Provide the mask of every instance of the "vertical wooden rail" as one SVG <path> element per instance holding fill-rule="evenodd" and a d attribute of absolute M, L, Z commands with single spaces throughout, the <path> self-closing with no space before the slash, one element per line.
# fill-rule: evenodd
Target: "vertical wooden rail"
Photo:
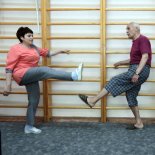
<path fill-rule="evenodd" d="M 101 90 L 106 83 L 106 0 L 101 0 L 100 5 L 101 9 L 100 10 L 101 14 L 100 21 L 101 30 L 100 34 L 101 32 L 101 39 L 100 37 L 101 44 L 100 42 L 101 48 Z M 107 100 L 105 96 L 102 100 L 101 98 L 101 122 L 106 122 L 106 104 Z"/>
<path fill-rule="evenodd" d="M 43 48 L 47 48 L 47 14 L 46 10 L 47 6 L 47 1 L 45 0 L 41 0 L 41 16 L 42 32 L 42 46 Z M 48 91 L 47 80 L 44 80 L 43 83 L 43 100 L 44 116 L 44 121 L 48 121 L 48 120 L 49 116 L 48 118 L 49 113 L 48 108 Z M 47 60 L 45 57 L 43 60 L 43 65 L 46 66 L 47 64 Z"/>
<path fill-rule="evenodd" d="M 47 121 L 52 120 L 52 108 L 48 108 L 51 106 L 52 106 L 52 96 L 51 94 L 49 99 L 49 91 L 52 92 L 52 84 L 51 86 L 52 81 L 47 80 L 46 82 L 48 83 L 46 83 L 47 89 L 47 97 L 48 101 L 47 112 L 48 116 L 47 114 Z M 52 28 L 52 23 L 51 26 L 50 26 L 47 24 L 51 21 L 50 14 L 51 16 L 50 12 L 51 13 L 48 9 L 50 8 L 50 0 L 48 0 L 46 4 L 47 5 L 46 9 L 47 7 L 46 12 L 47 17 L 46 19 L 47 23 L 46 24 L 47 28 L 46 26 L 47 30 L 47 37 L 50 37 L 51 35 L 50 27 Z M 51 45 L 51 41 L 47 38 L 46 37 L 47 46 L 49 50 L 50 50 L 52 46 Z M 47 65 L 51 64 L 51 61 L 53 60 L 49 59 L 48 58 Z"/>

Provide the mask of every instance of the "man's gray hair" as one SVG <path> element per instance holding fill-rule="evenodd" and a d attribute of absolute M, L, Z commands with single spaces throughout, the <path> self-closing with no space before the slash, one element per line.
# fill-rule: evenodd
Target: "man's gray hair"
<path fill-rule="evenodd" d="M 130 22 L 129 25 L 133 25 L 140 33 L 140 25 L 138 23 L 134 22 Z"/>

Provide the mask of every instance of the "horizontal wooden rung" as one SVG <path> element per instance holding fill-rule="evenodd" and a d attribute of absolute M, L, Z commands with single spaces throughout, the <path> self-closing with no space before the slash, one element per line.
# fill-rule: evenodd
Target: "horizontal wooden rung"
<path fill-rule="evenodd" d="M 54 91 L 50 92 L 49 90 L 48 95 L 76 95 L 81 94 L 92 95 L 93 96 L 97 94 L 99 92 L 94 92 L 90 91 L 92 92 L 88 91 Z"/>
<path fill-rule="evenodd" d="M 91 110 L 91 108 L 87 106 L 48 106 L 49 109 L 90 109 Z M 101 107 L 98 107 L 96 106 L 92 108 L 93 109 L 101 109 Z"/>
<path fill-rule="evenodd" d="M 1 20 L 0 25 L 37 25 L 37 22 L 2 22 Z M 42 24 L 40 23 L 39 23 L 40 25 Z"/>
<path fill-rule="evenodd" d="M 106 22 L 106 25 L 125 25 L 129 24 L 129 22 Z M 137 22 L 141 25 L 155 25 L 155 22 Z"/>
<path fill-rule="evenodd" d="M 0 11 L 36 11 L 36 8 L 0 8 Z M 40 9 L 39 8 L 39 10 L 40 10 Z"/>
<path fill-rule="evenodd" d="M 0 78 L 0 80 L 6 80 L 6 78 Z"/>
<path fill-rule="evenodd" d="M 100 39 L 100 36 L 51 36 L 46 38 L 49 40 L 54 39 Z"/>
<path fill-rule="evenodd" d="M 82 81 L 73 81 L 76 82 L 101 82 L 101 79 L 95 78 L 97 79 L 91 78 L 86 78 L 84 79 L 80 80 Z M 66 80 L 62 80 L 52 79 L 48 79 L 49 82 L 52 82 L 57 81 L 55 82 L 59 81 L 57 82 L 64 81 Z"/>
<path fill-rule="evenodd" d="M 8 94 L 29 94 L 27 92 L 15 91 L 17 92 L 13 91 Z M 1 94 L 3 94 L 2 90 L 0 93 Z M 41 91 L 40 95 L 44 94 L 42 93 Z"/>
<path fill-rule="evenodd" d="M 98 50 L 70 50 L 70 54 L 99 54 L 101 52 Z"/>
<path fill-rule="evenodd" d="M 49 40 L 56 39 L 100 39 L 100 36 L 52 36 L 54 37 L 51 36 L 46 38 Z M 121 39 L 125 40 L 129 38 L 127 37 L 122 37 L 112 36 L 110 37 L 105 38 L 108 39 L 117 39 L 115 40 L 120 39 Z M 17 39 L 16 36 L 0 36 L 0 39 Z M 34 36 L 34 39 L 42 39 L 42 37 L 40 36 Z M 155 40 L 155 37 L 147 37 L 151 40 Z"/>
<path fill-rule="evenodd" d="M 146 80 L 146 82 L 150 82 L 151 83 L 155 82 L 155 80 Z M 106 80 L 106 82 L 109 82 L 111 80 Z"/>
<path fill-rule="evenodd" d="M 128 107 L 106 107 L 107 110 L 130 110 L 130 108 Z M 139 107 L 139 110 L 155 110 L 155 107 Z"/>
<path fill-rule="evenodd" d="M 63 64 L 62 63 L 60 64 L 54 64 L 48 65 L 48 67 L 57 68 L 75 68 L 79 66 L 75 64 L 65 64 L 67 63 Z M 82 67 L 87 68 L 101 68 L 101 65 L 99 64 L 84 64 L 84 66 Z M 106 68 L 116 68 L 112 65 L 106 65 Z M 127 65 L 123 65 L 125 66 L 120 66 L 117 68 L 126 68 L 130 67 Z M 0 64 L 0 67 L 4 67 L 7 65 L 3 64 Z M 155 68 L 155 66 L 151 66 L 151 68 Z M 38 65 L 41 66 L 43 65 Z"/>
<path fill-rule="evenodd" d="M 126 51 L 128 50 L 109 50 L 105 52 L 107 53 L 105 54 L 129 54 L 130 52 L 129 51 L 131 50 Z"/>
<path fill-rule="evenodd" d="M 7 65 L 5 64 L 0 64 L 0 67 L 5 67 Z"/>
<path fill-rule="evenodd" d="M 75 68 L 79 66 L 75 64 L 64 64 L 60 63 L 62 64 L 54 64 L 48 65 L 48 67 L 57 68 Z M 84 64 L 84 66 L 82 67 L 87 68 L 100 68 L 101 67 L 100 64 Z"/>
<path fill-rule="evenodd" d="M 121 36 L 123 37 L 117 36 L 108 36 L 110 37 L 106 37 L 106 39 L 124 39 L 122 40 L 126 39 L 125 40 L 130 38 L 123 36 L 125 37 Z M 151 40 L 155 40 L 155 37 L 147 37 Z"/>
<path fill-rule="evenodd" d="M 96 50 L 88 49 L 89 50 L 82 49 L 84 50 L 81 49 L 77 50 L 79 49 L 75 50 L 70 50 L 70 54 L 100 54 L 100 50 Z M 8 53 L 9 50 L 0 50 L 0 53 Z M 51 49 L 51 51 L 55 51 L 55 49 Z"/>
<path fill-rule="evenodd" d="M 85 92 L 81 91 L 80 92 L 66 91 L 56 91 L 50 92 L 49 90 L 48 95 L 74 95 L 83 94 L 93 96 L 97 95 L 99 92 L 100 91 L 96 92 L 84 91 Z M 155 94 L 152 93 L 152 94 L 148 92 L 149 93 L 139 93 L 138 97 L 139 96 L 150 96 L 155 97 Z M 125 96 L 124 92 L 123 94 L 119 95 L 120 96 Z M 110 96 L 111 96 L 111 94 L 107 95 Z"/>
<path fill-rule="evenodd" d="M 93 10 L 91 11 L 96 10 L 100 10 L 100 8 L 49 8 L 45 10 L 50 11 L 88 11 L 91 10 L 89 11 Z"/>
<path fill-rule="evenodd" d="M 131 50 L 126 51 L 124 50 L 125 51 L 121 50 L 123 51 L 119 50 L 121 51 L 115 50 L 109 50 L 105 52 L 107 53 L 105 54 L 130 54 L 130 52 L 129 51 Z M 152 54 L 155 54 L 155 52 L 152 52 Z"/>
<path fill-rule="evenodd" d="M 0 36 L 0 39 L 17 39 L 17 37 L 15 36 Z M 43 37 L 37 36 L 32 37 L 35 39 L 41 39 Z"/>
<path fill-rule="evenodd" d="M 100 50 L 70 50 L 70 54 L 100 54 L 101 53 Z M 129 51 L 131 50 L 109 50 L 105 52 L 107 53 L 105 54 L 129 54 L 130 52 Z M 8 50 L 0 50 L 0 53 L 7 53 L 10 51 Z M 152 54 L 155 54 L 155 52 L 152 52 Z M 50 51 L 56 51 L 54 50 L 50 49 L 52 50 Z"/>
<path fill-rule="evenodd" d="M 129 66 L 130 65 L 126 65 L 122 66 L 117 67 L 119 68 L 128 68 Z M 116 68 L 112 65 L 107 65 L 106 68 Z M 151 68 L 155 68 L 155 66 L 151 66 Z"/>
<path fill-rule="evenodd" d="M 106 54 L 130 54 L 130 49 L 128 50 L 108 50 L 107 49 Z M 153 51 L 152 54 L 155 54 L 155 51 Z"/>
<path fill-rule="evenodd" d="M 0 104 L 0 108 L 27 108 L 26 104 L 25 106 L 23 105 L 8 105 Z M 42 109 L 43 109 L 43 106 L 40 106 L 37 108 Z"/>
<path fill-rule="evenodd" d="M 139 93 L 138 96 L 150 96 L 155 97 L 155 94 L 151 93 L 147 92 L 149 93 Z M 121 96 L 125 96 L 124 92 L 123 94 L 119 95 Z M 107 95 L 110 96 L 111 96 L 111 94 Z"/>
<path fill-rule="evenodd" d="M 100 25 L 100 22 L 96 22 L 90 21 L 85 22 L 81 21 L 75 22 L 71 21 L 73 22 L 53 22 L 47 23 L 48 27 L 50 25 Z"/>
<path fill-rule="evenodd" d="M 130 66 L 127 65 L 123 65 L 125 66 L 120 66 L 117 68 L 128 68 Z M 106 68 L 116 68 L 112 65 L 107 65 Z"/>
<path fill-rule="evenodd" d="M 74 91 L 54 91 L 50 92 L 49 90 L 48 95 L 76 95 L 81 94 L 92 95 L 92 96 L 97 94 L 100 92 L 98 91 L 99 92 L 86 91 L 82 92 L 81 90 L 80 92 L 78 91 L 72 92 Z M 139 93 L 139 96 L 154 96 L 155 98 L 155 94 L 151 93 L 147 92 L 149 93 Z M 27 92 L 19 92 L 21 91 L 15 92 L 13 91 L 9 94 L 27 94 Z M 125 94 L 124 93 L 119 96 L 124 96 Z M 42 92 L 41 91 L 40 95 L 44 94 Z M 3 94 L 2 90 L 0 93 L 1 94 Z M 110 96 L 111 96 L 111 94 L 107 95 Z"/>
<path fill-rule="evenodd" d="M 98 94 L 99 92 L 100 91 L 96 92 L 88 91 L 82 91 L 78 92 L 74 91 L 76 92 L 70 91 L 55 91 L 51 92 L 48 92 L 48 95 L 74 95 L 83 94 L 93 96 Z M 154 96 L 155 98 L 155 94 L 151 93 L 147 92 L 149 93 L 139 93 L 139 96 Z M 123 94 L 119 95 L 121 96 L 125 96 L 124 92 Z M 107 95 L 110 96 L 111 96 L 111 94 Z"/>
<path fill-rule="evenodd" d="M 101 79 L 97 78 L 84 78 L 80 81 L 73 81 L 76 82 L 101 82 Z M 50 79 L 46 80 L 49 82 L 59 81 L 58 82 L 64 81 L 65 82 L 67 81 L 65 80 L 51 79 Z M 155 81 L 155 80 L 148 80 L 145 82 L 149 82 L 152 83 L 150 82 L 154 83 Z M 3 80 L 7 80 L 4 78 L 0 78 L 0 80 L 5 81 Z M 106 82 L 109 82 L 109 80 L 106 80 Z"/>
<path fill-rule="evenodd" d="M 98 78 L 85 78 L 80 81 L 73 81 L 76 82 L 100 82 L 102 80 Z M 53 79 L 48 79 L 49 82 L 60 81 L 58 82 L 62 81 L 66 81 L 67 80 L 63 80 Z M 0 80 L 4 81 L 5 80 L 7 79 L 5 78 L 0 78 Z"/>
<path fill-rule="evenodd" d="M 14 91 L 10 92 L 10 94 L 27 94 L 27 92 L 19 92 L 21 91 L 17 92 L 12 92 Z M 3 94 L 3 92 L 0 92 L 0 94 Z"/>
<path fill-rule="evenodd" d="M 97 7 L 95 8 L 49 8 L 45 10 L 50 11 L 87 11 L 91 10 L 89 11 L 93 10 L 91 11 L 95 10 L 93 11 L 98 10 L 99 10 L 101 9 Z M 106 8 L 106 11 L 155 11 L 155 8 L 151 8 L 147 7 L 148 8 Z M 26 8 L 22 7 L 24 8 L 0 8 L 0 11 L 36 11 L 36 8 Z M 41 10 L 39 7 L 39 11 Z"/>
<path fill-rule="evenodd" d="M 8 53 L 8 50 L 0 50 L 0 53 Z"/>
<path fill-rule="evenodd" d="M 155 11 L 155 8 L 150 8 L 152 7 L 148 8 L 150 7 L 144 8 L 145 7 L 141 8 L 124 8 L 126 7 L 120 8 L 115 8 L 117 7 L 113 8 L 106 8 L 106 11 Z"/>

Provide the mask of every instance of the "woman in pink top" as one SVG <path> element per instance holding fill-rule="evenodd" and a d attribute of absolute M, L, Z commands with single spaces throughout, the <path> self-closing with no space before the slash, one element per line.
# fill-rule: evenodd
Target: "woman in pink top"
<path fill-rule="evenodd" d="M 83 64 L 81 63 L 78 68 L 74 71 L 72 72 L 68 72 L 55 70 L 49 67 L 43 66 L 39 67 L 38 64 L 40 57 L 41 56 L 45 57 L 49 57 L 62 53 L 69 53 L 69 50 L 63 50 L 52 53 L 50 53 L 48 49 L 43 49 L 39 48 L 34 45 L 33 44 L 33 31 L 27 27 L 20 27 L 17 31 L 16 35 L 20 42 L 20 43 L 15 45 L 11 47 L 9 52 L 7 56 L 6 65 L 6 82 L 3 95 L 7 96 L 10 94 L 11 90 L 11 84 L 12 78 L 20 85 L 25 85 L 26 89 L 28 93 L 28 102 L 27 115 L 27 119 L 26 124 L 24 130 L 25 133 L 34 133 L 36 134 L 41 133 L 41 130 L 34 127 L 36 111 L 39 103 L 40 95 L 39 81 L 50 78 L 72 81 L 75 80 L 81 80 L 82 78 L 82 68 Z"/>

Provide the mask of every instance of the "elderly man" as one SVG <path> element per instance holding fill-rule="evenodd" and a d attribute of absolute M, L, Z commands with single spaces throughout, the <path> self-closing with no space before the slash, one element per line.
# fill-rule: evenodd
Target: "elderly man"
<path fill-rule="evenodd" d="M 132 47 L 130 53 L 130 59 L 122 61 L 120 61 L 114 64 L 114 67 L 117 68 L 118 66 L 125 65 L 129 65 L 129 68 L 127 72 L 118 75 L 113 77 L 103 89 L 95 97 L 89 97 L 85 95 L 79 94 L 79 96 L 91 109 L 94 105 L 95 107 L 96 102 L 102 98 L 110 93 L 111 93 L 113 97 L 120 95 L 120 94 L 125 92 L 128 104 L 135 117 L 136 123 L 131 127 L 127 129 L 142 129 L 144 126 L 140 117 L 138 106 L 137 97 L 140 90 L 142 84 L 146 81 L 149 76 L 151 63 L 152 54 L 150 40 L 149 42 L 148 38 L 140 34 L 140 28 L 139 24 L 132 22 L 127 25 L 126 29 L 127 35 L 130 40 L 131 38 L 133 42 Z"/>

